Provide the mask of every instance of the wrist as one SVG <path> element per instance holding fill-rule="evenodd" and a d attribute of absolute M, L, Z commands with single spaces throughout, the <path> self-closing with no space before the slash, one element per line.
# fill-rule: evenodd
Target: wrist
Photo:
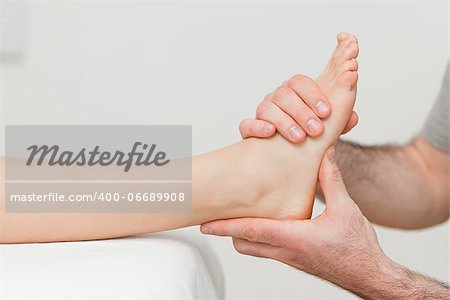
<path fill-rule="evenodd" d="M 425 295 L 433 294 L 436 291 L 430 290 L 437 287 L 434 285 L 429 287 L 429 281 L 426 276 L 413 272 L 393 261 L 383 253 L 380 257 L 374 258 L 372 262 L 368 262 L 366 266 L 361 266 L 364 270 L 365 275 L 349 284 L 348 287 L 342 286 L 353 293 L 365 299 L 384 299 L 389 300 L 412 299 L 423 299 Z"/>
<path fill-rule="evenodd" d="M 386 298 L 384 290 L 389 289 L 390 282 L 395 282 L 399 273 L 395 263 L 382 253 L 374 255 L 375 254 L 361 249 L 359 254 L 354 257 L 351 262 L 339 262 L 340 268 L 337 272 L 332 272 L 332 279 L 323 278 L 359 296 L 364 299 L 384 299 Z"/>

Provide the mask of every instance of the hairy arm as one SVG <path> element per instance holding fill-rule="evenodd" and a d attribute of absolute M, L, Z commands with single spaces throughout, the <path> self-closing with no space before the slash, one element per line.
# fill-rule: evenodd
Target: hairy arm
<path fill-rule="evenodd" d="M 387 299 L 391 300 L 404 299 L 431 299 L 442 300 L 449 299 L 450 295 L 450 287 L 445 283 L 430 277 L 410 270 L 391 261 L 384 266 L 371 268 L 371 265 L 366 263 L 364 269 L 360 269 L 359 273 L 364 272 L 361 276 L 354 276 L 352 281 L 344 281 L 339 284 L 342 287 L 365 299 Z"/>
<path fill-rule="evenodd" d="M 449 218 L 449 177 L 450 155 L 432 146 L 425 138 L 418 136 L 409 144 L 402 146 L 362 146 L 354 143 L 339 141 L 336 148 L 337 161 L 343 175 L 344 180 L 350 195 L 370 221 L 386 226 L 408 229 L 425 228 L 442 222 Z"/>

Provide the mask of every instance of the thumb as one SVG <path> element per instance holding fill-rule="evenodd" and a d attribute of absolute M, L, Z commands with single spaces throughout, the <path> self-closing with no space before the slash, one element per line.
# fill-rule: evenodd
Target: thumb
<path fill-rule="evenodd" d="M 337 204 L 340 202 L 346 201 L 349 197 L 348 193 L 344 184 L 342 176 L 338 167 L 336 163 L 335 154 L 335 149 L 332 145 L 326 152 L 322 160 L 319 172 L 319 183 L 323 193 L 325 200 L 326 206 L 332 206 Z"/>

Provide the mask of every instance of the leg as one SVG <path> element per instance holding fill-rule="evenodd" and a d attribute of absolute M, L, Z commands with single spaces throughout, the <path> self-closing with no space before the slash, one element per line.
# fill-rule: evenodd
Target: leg
<path fill-rule="evenodd" d="M 338 37 L 338 46 L 326 68 L 317 80 L 322 89 L 328 96 L 333 106 L 333 113 L 325 122 L 325 133 L 319 138 L 306 140 L 303 144 L 295 145 L 278 136 L 266 140 L 248 139 L 216 151 L 193 157 L 193 213 L 149 214 L 114 214 L 110 213 L 92 214 L 31 214 L 4 213 L 4 191 L 0 190 L 0 243 L 15 243 L 87 240 L 110 238 L 159 231 L 200 224 L 211 220 L 245 216 L 279 218 L 310 218 L 316 186 L 318 170 L 324 153 L 331 144 L 335 143 L 352 111 L 356 94 L 357 74 L 353 63 L 358 53 L 356 38 L 341 33 Z M 4 170 L 4 162 L 0 160 L 0 170 Z M 4 182 L 4 171 L 0 180 Z M 5 189 L 1 184 L 0 189 Z"/>

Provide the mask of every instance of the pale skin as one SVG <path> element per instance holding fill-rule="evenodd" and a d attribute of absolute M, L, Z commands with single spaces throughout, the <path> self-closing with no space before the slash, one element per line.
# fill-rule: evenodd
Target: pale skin
<path fill-rule="evenodd" d="M 306 140 L 303 144 L 292 144 L 278 135 L 268 139 L 247 139 L 230 146 L 192 158 L 192 213 L 148 214 L 143 213 L 129 214 L 96 213 L 80 214 L 4 213 L 4 191 L 0 190 L 0 207 L 0 243 L 19 243 L 73 241 L 112 238 L 159 231 L 201 224 L 211 220 L 241 217 L 260 217 L 282 219 L 306 219 L 310 217 L 316 187 L 318 170 L 324 153 L 329 146 L 335 143 L 351 114 L 356 96 L 356 84 L 358 79 L 356 58 L 358 54 L 357 40 L 351 35 L 343 33 L 338 36 L 338 45 L 324 70 L 318 79 L 333 108 L 333 114 L 328 117 L 323 126 L 327 129 L 321 137 Z M 287 81 L 287 86 L 278 89 L 276 93 L 280 98 L 296 96 L 307 76 L 294 76 Z M 0 162 L 0 169 L 4 170 L 4 162 L 3 158 Z M 3 170 L 0 180 L 5 181 Z M 5 185 L 0 185 L 3 190 Z"/>
<path fill-rule="evenodd" d="M 450 155 L 434 147 L 423 137 L 419 135 L 409 144 L 402 146 L 377 146 L 367 147 L 341 141 L 337 142 L 336 151 L 330 149 L 322 163 L 319 176 L 320 185 L 319 196 L 325 198 L 326 210 L 314 220 L 278 221 L 255 218 L 245 218 L 212 222 L 203 225 L 201 229 L 204 233 L 232 237 L 236 250 L 244 254 L 275 259 L 299 269 L 329 281 L 366 299 L 450 299 L 449 285 L 409 270 L 395 263 L 384 254 L 378 243 L 375 231 L 369 221 L 387 226 L 408 229 L 423 228 L 444 222 L 449 216 L 449 177 Z M 330 106 L 327 113 L 319 115 L 315 109 L 317 102 L 323 99 L 319 83 L 309 81 L 302 96 L 285 103 L 282 112 L 275 117 L 270 111 L 279 111 L 279 102 L 273 100 L 270 95 L 261 103 L 267 109 L 263 115 L 258 108 L 255 120 L 247 119 L 241 122 L 240 131 L 244 138 L 251 136 L 264 137 L 270 136 L 264 128 L 276 129 L 287 139 L 295 143 L 303 140 L 293 140 L 283 123 L 302 128 L 304 135 L 312 135 L 299 116 L 298 103 L 307 108 L 308 118 L 322 119 L 329 116 Z M 347 123 L 344 133 L 356 126 L 357 116 L 353 113 Z M 324 132 L 319 128 L 314 137 Z"/>

